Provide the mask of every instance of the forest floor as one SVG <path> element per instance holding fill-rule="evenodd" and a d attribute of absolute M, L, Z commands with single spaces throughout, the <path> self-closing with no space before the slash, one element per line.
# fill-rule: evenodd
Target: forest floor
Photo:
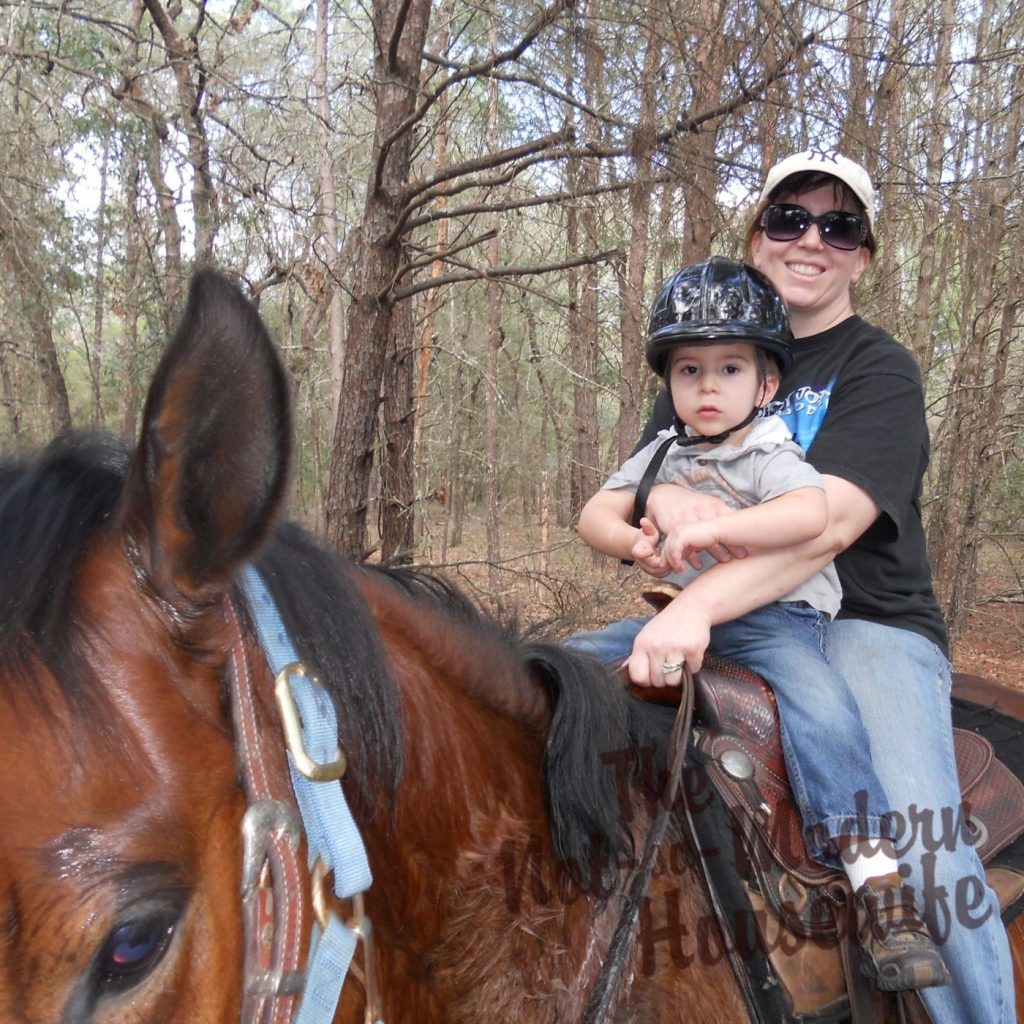
<path fill-rule="evenodd" d="M 649 608 L 639 595 L 645 579 L 640 571 L 619 566 L 611 558 L 595 557 L 569 529 L 552 527 L 546 556 L 542 553 L 537 524 L 518 521 L 515 515 L 504 517 L 498 565 L 492 580 L 482 522 L 472 515 L 465 519 L 463 544 L 442 552 L 443 510 L 438 509 L 429 522 L 421 543 L 424 563 L 435 565 L 478 601 L 501 618 L 516 618 L 523 629 L 540 636 L 559 639 L 579 630 L 597 628 L 622 617 L 648 614 Z M 953 658 L 955 671 L 992 678 L 1024 690 L 1024 602 L 998 597 L 1007 590 L 1007 577 L 995 575 L 983 579 L 978 591 L 987 599 L 971 614 L 966 634 L 956 645 Z"/>

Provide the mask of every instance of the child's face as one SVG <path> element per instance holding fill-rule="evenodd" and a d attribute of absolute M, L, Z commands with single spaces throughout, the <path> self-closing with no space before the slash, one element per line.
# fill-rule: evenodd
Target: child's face
<path fill-rule="evenodd" d="M 761 378 L 755 346 L 745 341 L 710 345 L 679 346 L 671 352 L 669 364 L 669 380 L 674 408 L 678 417 L 695 432 L 704 435 L 715 435 L 736 426 L 756 407 L 764 406 L 774 395 L 779 383 L 776 375 Z M 736 443 L 744 438 L 752 425 L 728 438 L 731 443 Z"/>

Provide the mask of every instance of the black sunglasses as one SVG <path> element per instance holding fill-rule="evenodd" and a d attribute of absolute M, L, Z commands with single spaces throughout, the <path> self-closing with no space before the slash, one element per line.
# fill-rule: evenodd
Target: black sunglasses
<path fill-rule="evenodd" d="M 816 217 L 802 206 L 794 204 L 773 204 L 765 210 L 761 219 L 761 227 L 768 238 L 774 241 L 785 242 L 796 240 L 808 230 L 812 224 L 817 225 L 822 241 L 835 249 L 849 251 L 857 249 L 866 239 L 867 231 L 864 219 L 858 215 L 842 211 L 830 211 Z"/>

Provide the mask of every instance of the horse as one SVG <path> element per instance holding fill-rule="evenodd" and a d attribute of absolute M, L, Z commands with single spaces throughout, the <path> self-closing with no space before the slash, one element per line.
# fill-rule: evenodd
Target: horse
<path fill-rule="evenodd" d="M 136 444 L 94 433 L 57 438 L 39 455 L 0 463 L 0 749 L 4 750 L 0 798 L 0 1016 L 9 1023 L 212 1024 L 292 1020 L 316 939 L 312 921 L 346 920 L 362 941 L 331 1017 L 335 1023 L 462 1024 L 487 1020 L 556 1024 L 581 1020 L 619 920 L 620 896 L 660 808 L 672 711 L 629 698 L 598 663 L 495 622 L 439 577 L 353 564 L 283 516 L 292 454 L 289 385 L 279 356 L 256 310 L 227 278 L 205 270 L 193 278 L 184 315 L 152 378 Z M 728 1024 L 750 1019 L 690 847 L 673 818 L 660 850 L 610 1018 L 618 1024 Z M 331 893 L 311 853 L 313 842 L 284 810 L 253 838 L 253 810 L 282 807 L 295 749 L 284 746 L 274 680 L 241 579 L 253 569 L 263 581 L 302 662 L 337 716 L 337 773 L 374 877 L 368 891 L 352 898 Z"/>
<path fill-rule="evenodd" d="M 382 1020 L 422 1024 L 510 1020 L 542 1024 L 579 1020 L 618 917 L 615 893 L 658 806 L 652 788 L 665 764 L 665 715 L 628 699 L 598 666 L 553 644 L 531 642 L 491 620 L 440 579 L 351 564 L 282 516 L 291 457 L 289 387 L 281 361 L 258 314 L 233 284 L 211 271 L 195 276 L 181 323 L 153 376 L 136 445 L 95 433 L 58 438 L 38 457 L 7 460 L 0 471 L 0 744 L 3 750 L 0 846 L 0 1016 L 4 1021 L 222 1024 L 247 1014 L 246 943 L 240 897 L 247 806 L 226 679 L 235 658 L 253 675 L 255 739 L 266 751 L 268 776 L 287 774 L 271 690 L 273 679 L 237 590 L 239 572 L 252 563 L 267 583 L 301 655 L 337 706 L 344 793 L 361 833 L 373 877 L 363 910 L 373 929 L 372 965 L 354 965 L 333 1020 L 341 1024 L 363 1020 L 371 966 Z M 729 966 L 715 945 L 709 908 L 676 832 L 668 833 L 615 1021 L 737 1021 L 744 1014 Z M 309 954 L 305 923 L 296 936 L 299 962 Z M 313 884 L 305 857 L 298 857 L 301 889 Z"/>

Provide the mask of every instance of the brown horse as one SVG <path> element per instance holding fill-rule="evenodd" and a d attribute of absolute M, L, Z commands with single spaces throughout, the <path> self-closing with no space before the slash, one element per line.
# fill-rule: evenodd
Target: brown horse
<path fill-rule="evenodd" d="M 306 667 L 324 681 L 337 711 L 346 793 L 375 877 L 364 901 L 376 945 L 356 958 L 334 1020 L 354 1024 L 372 1009 L 389 1024 L 569 1023 L 580 1019 L 618 919 L 620 888 L 655 813 L 671 712 L 627 699 L 597 666 L 552 645 L 526 642 L 480 615 L 453 590 L 435 579 L 352 566 L 279 518 L 290 456 L 288 386 L 277 355 L 254 309 L 223 278 L 204 272 L 194 281 L 186 314 L 153 379 L 137 448 L 98 436 L 57 441 L 37 459 L 0 466 L 0 750 L 0 1019 L 11 1024 L 208 1024 L 290 1020 L 310 946 L 311 916 L 361 919 L 358 906 L 322 898 L 301 849 L 294 879 L 277 887 L 278 860 L 246 881 L 252 854 L 242 843 L 254 791 L 281 792 L 288 770 L 268 669 L 236 582 L 243 565 L 258 566 Z M 615 1022 L 732 1024 L 749 1019 L 684 840 L 668 832 L 612 1018 Z M 251 682 L 251 710 L 239 715 L 237 680 Z M 295 898 L 300 909 L 284 930 L 282 908 Z M 255 780 L 240 734 L 257 753 Z M 247 936 L 244 921 L 251 911 L 260 927 Z M 267 937 L 282 961 L 265 962 Z M 272 841 L 288 848 L 283 824 Z"/>
<path fill-rule="evenodd" d="M 234 650 L 253 676 L 257 743 L 266 748 L 270 777 L 286 770 L 269 675 L 236 592 L 235 576 L 253 559 L 273 593 L 304 661 L 331 687 L 348 767 L 343 784 L 375 874 L 365 905 L 375 933 L 374 964 L 382 1018 L 388 1022 L 578 1021 L 618 916 L 618 899 L 609 897 L 657 805 L 641 796 L 627 803 L 629 768 L 653 777 L 664 748 L 665 715 L 628 700 L 595 666 L 552 645 L 526 643 L 487 620 L 437 580 L 354 567 L 329 553 L 298 528 L 277 523 L 291 451 L 287 380 L 254 309 L 224 280 L 207 272 L 196 277 L 183 321 L 154 377 L 137 448 L 98 436 L 58 440 L 38 459 L 0 468 L 0 748 L 3 752 L 0 792 L 0 1018 L 9 1024 L 53 1022 L 221 1024 L 241 1018 L 246 969 L 240 889 L 244 792 L 226 682 Z M 669 835 L 615 1021 L 735 1021 L 745 1016 L 728 965 L 720 954 L 703 896 L 676 837 Z M 366 965 L 358 955 L 335 1020 L 363 1020 Z M 309 930 L 303 922 L 298 960 L 305 956 Z"/>

